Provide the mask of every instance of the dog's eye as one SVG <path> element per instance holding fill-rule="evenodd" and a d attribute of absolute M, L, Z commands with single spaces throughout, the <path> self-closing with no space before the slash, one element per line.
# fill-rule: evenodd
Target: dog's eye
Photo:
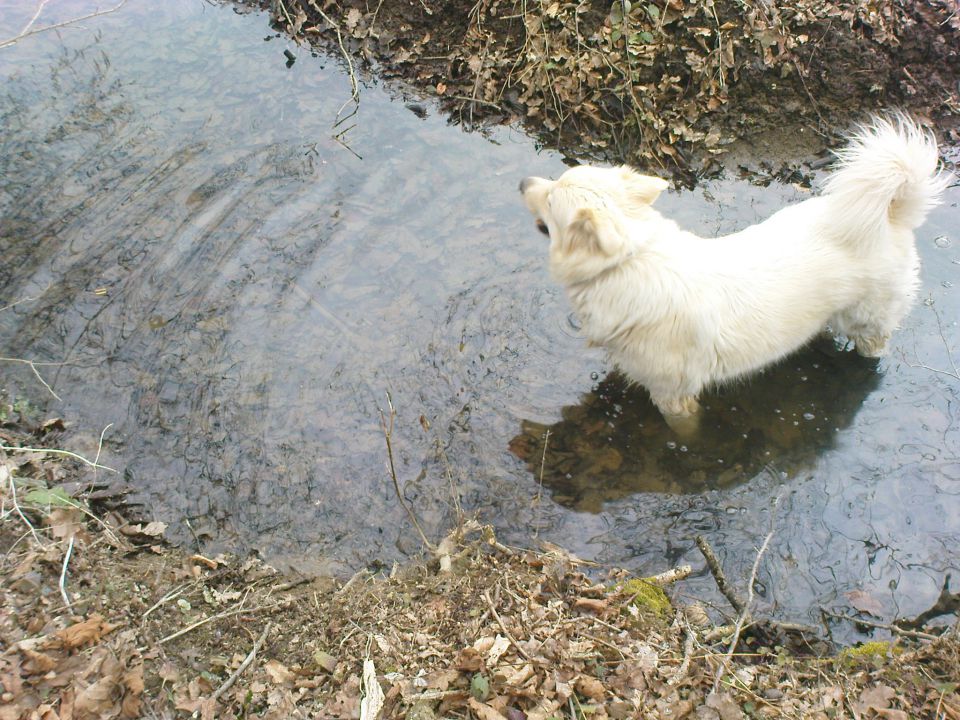
<path fill-rule="evenodd" d="M 537 229 L 543 234 L 549 236 L 549 231 L 546 224 L 541 220 L 537 218 L 536 225 Z"/>

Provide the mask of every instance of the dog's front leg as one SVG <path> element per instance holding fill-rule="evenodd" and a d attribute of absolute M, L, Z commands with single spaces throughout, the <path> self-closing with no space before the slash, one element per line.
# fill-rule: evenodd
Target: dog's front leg
<path fill-rule="evenodd" d="M 877 335 L 857 335 L 853 337 L 856 351 L 862 356 L 868 358 L 881 358 L 887 354 L 887 347 L 890 336 L 889 334 L 879 334 Z"/>
<path fill-rule="evenodd" d="M 701 408 L 695 396 L 690 395 L 678 397 L 674 396 L 669 398 L 653 397 L 653 402 L 661 412 L 667 424 L 674 432 L 683 437 L 689 437 L 696 434 L 699 428 Z"/>

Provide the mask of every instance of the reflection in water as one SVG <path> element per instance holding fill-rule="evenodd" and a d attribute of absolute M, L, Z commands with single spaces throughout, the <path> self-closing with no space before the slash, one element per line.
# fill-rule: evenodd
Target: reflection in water
<path fill-rule="evenodd" d="M 523 420 L 521 433 L 510 442 L 511 450 L 553 491 L 553 500 L 580 510 L 600 513 L 604 502 L 636 493 L 695 493 L 726 488 L 749 480 L 767 467 L 792 476 L 815 465 L 819 455 L 833 447 L 837 433 L 849 425 L 865 399 L 879 384 L 878 364 L 837 346 L 832 340 L 820 339 L 804 350 L 752 378 L 702 395 L 703 415 L 698 436 L 679 440 L 641 389 L 629 386 L 622 373 L 612 372 L 576 405 L 564 407 L 561 421 L 551 425 Z M 547 453 L 543 446 L 548 431 Z"/>
<path fill-rule="evenodd" d="M 458 500 L 514 544 L 554 540 L 582 556 L 648 573 L 680 562 L 701 563 L 692 537 L 703 532 L 722 556 L 730 578 L 746 577 L 773 497 L 782 494 L 780 527 L 762 568 L 765 610 L 808 622 L 817 603 L 839 603 L 850 588 L 870 590 L 889 611 L 920 612 L 937 598 L 946 572 L 960 579 L 959 384 L 901 359 L 946 369 L 957 355 L 960 271 L 956 189 L 918 235 L 925 297 L 893 344 L 900 352 L 875 366 L 822 342 L 753 380 L 711 395 L 701 440 L 678 447 L 644 396 L 611 375 L 581 400 L 580 396 L 608 368 L 571 330 L 562 293 L 548 277 L 544 244 L 516 195 L 520 177 L 557 175 L 566 164 L 508 129 L 468 136 L 435 114 L 423 119 L 374 85 L 365 86 L 347 150 L 330 134 L 352 84 L 333 60 L 302 55 L 291 68 L 263 15 L 240 16 L 200 0 L 132 4 L 85 27 L 35 36 L 0 53 L 0 309 L 0 332 L 0 356 L 64 363 L 43 370 L 63 402 L 54 402 L 25 366 L 0 365 L 0 403 L 23 397 L 70 422 L 64 447 L 94 455 L 100 431 L 109 424 L 101 460 L 122 469 L 133 499 L 168 526 L 173 541 L 263 555 L 273 563 L 342 574 L 414 553 L 419 545 L 390 485 L 378 412 L 389 390 L 398 411 L 393 444 L 400 484 L 429 536 L 447 531 Z M 659 198 L 664 212 L 701 235 L 728 232 L 760 220 L 807 190 L 727 180 Z M 20 29 L 34 11 L 0 3 L 0 26 Z M 537 504 L 543 433 L 549 428 L 542 503 Z M 694 576 L 685 585 L 693 593 L 714 593 L 710 577 Z M 45 5 L 68 14 L 83 1 Z M 931 309 L 945 320 L 942 336 Z"/>

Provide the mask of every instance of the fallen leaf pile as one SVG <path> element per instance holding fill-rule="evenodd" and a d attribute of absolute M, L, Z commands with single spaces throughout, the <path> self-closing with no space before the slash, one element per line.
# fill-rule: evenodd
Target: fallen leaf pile
<path fill-rule="evenodd" d="M 276 22 L 293 36 L 324 44 L 332 52 L 363 61 L 379 75 L 400 77 L 440 97 L 446 109 L 464 124 L 521 120 L 551 144 L 575 154 L 584 153 L 674 169 L 703 171 L 728 142 L 760 129 L 807 124 L 823 132 L 871 110 L 903 106 L 955 129 L 960 112 L 960 17 L 952 0 L 929 0 L 920 4 L 898 0 L 789 0 L 773 3 L 756 0 L 580 0 L 436 2 L 289 0 L 271 4 Z"/>
<path fill-rule="evenodd" d="M 729 656 L 730 628 L 713 626 L 700 604 L 673 605 L 661 584 L 681 582 L 688 568 L 645 580 L 589 567 L 559 548 L 515 549 L 500 545 L 491 529 L 469 521 L 438 545 L 435 558 L 382 575 L 360 572 L 348 581 L 285 576 L 259 561 L 189 554 L 161 542 L 162 523 L 129 523 L 113 510 L 103 514 L 66 488 L 90 487 L 82 465 L 41 453 L 0 454 L 0 600 L 0 720 L 105 720 L 117 718 L 374 718 L 516 720 L 635 718 L 871 718 L 960 717 L 960 624 L 921 644 L 876 641 L 835 654 L 790 651 L 774 630 L 758 645 L 760 622 L 743 630 L 755 639 Z M 856 609 L 867 601 L 859 594 L 850 599 Z M 5 433 L 8 447 L 18 439 Z"/>

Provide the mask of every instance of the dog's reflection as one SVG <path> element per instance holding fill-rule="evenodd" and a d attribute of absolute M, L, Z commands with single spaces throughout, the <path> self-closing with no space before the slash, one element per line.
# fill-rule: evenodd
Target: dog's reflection
<path fill-rule="evenodd" d="M 563 408 L 561 421 L 549 426 L 522 420 L 521 433 L 512 439 L 509 447 L 552 492 L 555 500 L 581 510 L 600 511 L 603 502 L 638 492 L 693 493 L 742 483 L 769 467 L 792 475 L 810 466 L 818 456 L 833 445 L 838 431 L 850 424 L 865 398 L 879 383 L 876 361 L 863 358 L 823 337 L 773 368 L 735 385 L 709 392 L 701 398 L 704 410 L 697 435 L 682 438 L 669 428 L 643 389 L 630 385 L 620 373 L 611 373 L 577 404 Z M 545 454 L 543 441 L 549 430 Z"/>

